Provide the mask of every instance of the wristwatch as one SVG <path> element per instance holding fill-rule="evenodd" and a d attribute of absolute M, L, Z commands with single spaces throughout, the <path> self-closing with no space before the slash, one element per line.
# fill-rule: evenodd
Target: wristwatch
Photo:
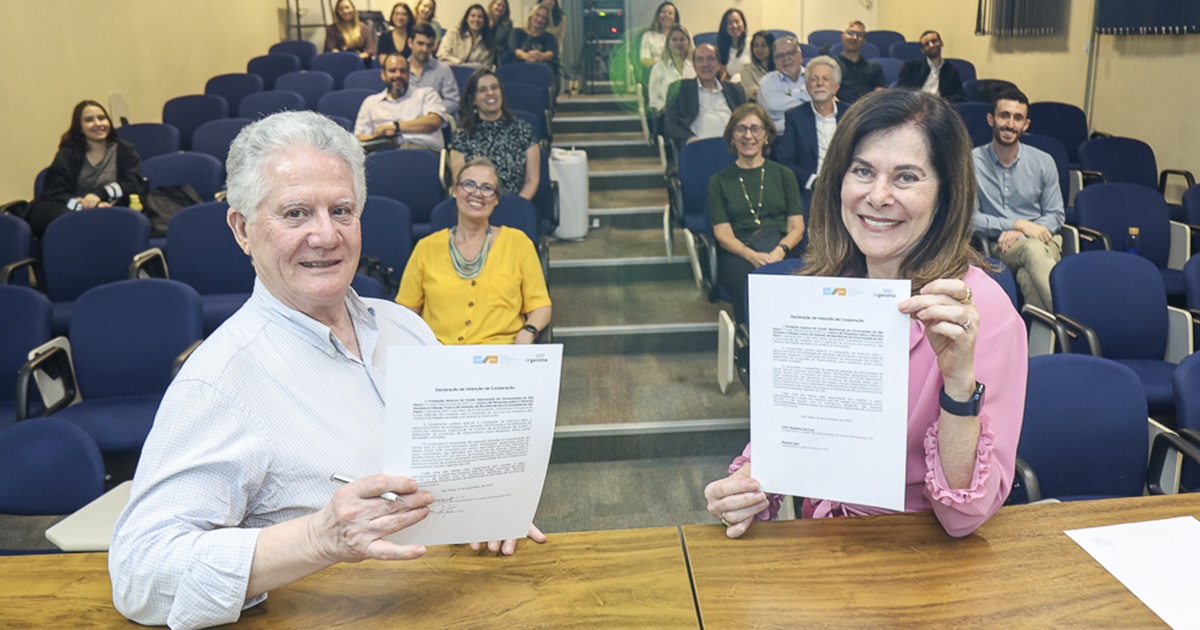
<path fill-rule="evenodd" d="M 977 382 L 973 395 L 966 402 L 960 402 L 955 400 L 947 395 L 943 386 L 940 391 L 939 401 L 942 409 L 954 415 L 966 417 L 978 416 L 980 412 L 983 397 L 985 390 L 985 385 L 981 382 Z"/>
<path fill-rule="evenodd" d="M 780 242 L 777 247 L 781 248 L 785 252 L 785 256 L 789 254 L 791 250 L 791 249 L 786 243 Z"/>
<path fill-rule="evenodd" d="M 528 325 L 523 326 L 521 330 L 529 332 L 536 338 L 540 332 L 538 328 L 530 324 L 526 324 Z"/>

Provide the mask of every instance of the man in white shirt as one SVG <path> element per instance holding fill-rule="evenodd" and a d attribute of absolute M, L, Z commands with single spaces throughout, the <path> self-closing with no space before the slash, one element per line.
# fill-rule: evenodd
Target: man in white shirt
<path fill-rule="evenodd" d="M 440 96 L 431 88 L 410 86 L 408 62 L 402 55 L 392 54 L 384 58 L 381 73 L 387 86 L 383 92 L 367 97 L 360 107 L 355 126 L 355 135 L 363 142 L 383 138 L 394 138 L 401 148 L 418 148 L 440 151 L 445 146 L 440 126 L 450 119 Z"/>
<path fill-rule="evenodd" d="M 666 135 L 680 146 L 701 139 L 722 136 L 733 110 L 747 101 L 741 85 L 719 81 L 717 77 L 722 67 L 717 56 L 717 49 L 711 44 L 702 44 L 693 51 L 693 63 L 697 79 L 680 81 L 677 96 L 669 102 L 664 117 Z"/>
<path fill-rule="evenodd" d="M 427 23 L 421 23 L 414 26 L 411 42 L 412 53 L 409 59 L 410 86 L 432 88 L 442 99 L 444 107 L 451 118 L 458 115 L 461 100 L 457 82 L 450 67 L 436 59 L 433 54 L 437 40 L 437 35 L 432 26 Z"/>
<path fill-rule="evenodd" d="M 841 66 L 830 56 L 820 56 L 810 60 L 806 73 L 806 88 L 811 98 L 810 102 L 791 109 L 785 115 L 786 131 L 781 133 L 774 154 L 777 161 L 791 168 L 796 175 L 804 203 L 808 207 L 814 185 L 828 147 L 844 109 L 835 102 L 841 81 Z"/>
<path fill-rule="evenodd" d="M 757 100 L 772 118 L 778 133 L 783 133 L 786 125 L 785 115 L 787 111 L 812 100 L 806 87 L 804 73 L 803 57 L 796 40 L 791 37 L 782 37 L 774 42 L 774 58 L 777 69 L 767 74 L 760 83 L 760 89 Z"/>
<path fill-rule="evenodd" d="M 951 102 L 960 102 L 968 100 L 957 68 L 942 57 L 943 41 L 938 31 L 929 30 L 921 35 L 920 42 L 924 56 L 908 60 L 902 67 L 897 80 L 897 86 L 939 95 Z"/>

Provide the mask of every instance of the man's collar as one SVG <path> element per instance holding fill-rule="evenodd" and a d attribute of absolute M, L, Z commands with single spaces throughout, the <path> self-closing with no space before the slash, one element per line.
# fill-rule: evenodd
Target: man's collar
<path fill-rule="evenodd" d="M 723 85 L 720 80 L 714 79 L 716 85 L 715 89 L 710 89 L 705 87 L 701 79 L 699 78 L 696 79 L 699 89 L 713 93 L 718 93 L 723 91 Z"/>

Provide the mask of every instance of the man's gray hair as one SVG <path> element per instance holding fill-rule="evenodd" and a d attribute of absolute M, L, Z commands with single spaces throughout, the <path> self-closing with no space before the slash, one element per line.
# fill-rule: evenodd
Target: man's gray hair
<path fill-rule="evenodd" d="M 842 72 L 840 64 L 835 59 L 828 55 L 820 55 L 808 61 L 807 68 L 811 68 L 815 65 L 823 64 L 832 68 L 834 75 L 835 83 L 840 85 L 842 80 Z"/>
<path fill-rule="evenodd" d="M 308 147 L 342 160 L 349 168 L 352 174 L 356 211 L 362 211 L 366 195 L 366 184 L 364 154 L 358 139 L 327 117 L 310 111 L 296 111 L 279 113 L 247 125 L 232 142 L 226 163 L 228 203 L 245 217 L 248 222 L 253 221 L 272 184 L 267 177 L 268 168 L 274 160 L 293 149 Z"/>

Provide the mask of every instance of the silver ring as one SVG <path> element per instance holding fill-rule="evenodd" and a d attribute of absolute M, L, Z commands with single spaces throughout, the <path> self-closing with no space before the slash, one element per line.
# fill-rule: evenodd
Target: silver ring
<path fill-rule="evenodd" d="M 970 321 L 969 319 L 959 325 L 965 330 L 969 330 L 970 328 Z"/>

